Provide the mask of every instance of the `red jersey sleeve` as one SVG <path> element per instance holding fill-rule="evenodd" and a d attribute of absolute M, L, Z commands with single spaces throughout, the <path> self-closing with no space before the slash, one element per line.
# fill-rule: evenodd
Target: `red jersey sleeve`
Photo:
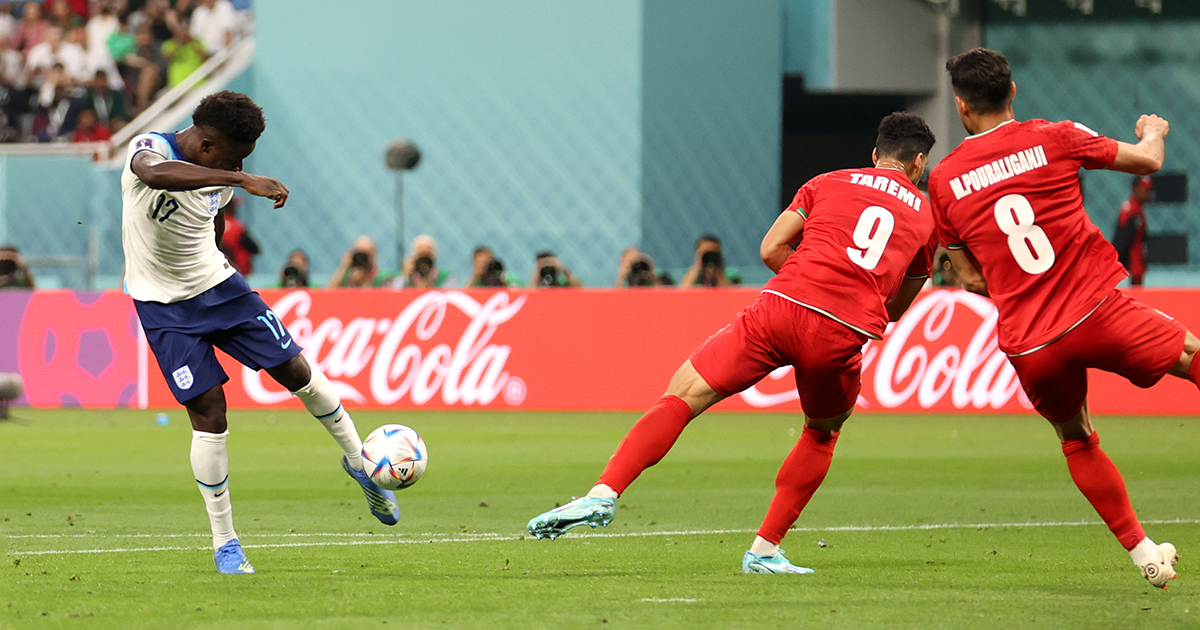
<path fill-rule="evenodd" d="M 938 241 L 936 230 L 931 236 L 929 241 L 916 253 L 905 272 L 905 277 L 912 279 L 929 277 L 932 267 L 934 254 L 935 254 Z"/>
<path fill-rule="evenodd" d="M 1082 124 L 1070 121 L 1063 121 L 1047 125 L 1045 133 L 1064 149 L 1068 156 L 1085 169 L 1101 169 L 1109 167 L 1116 158 L 1118 147 L 1117 141 L 1102 135 Z"/>
<path fill-rule="evenodd" d="M 826 174 L 822 174 L 809 180 L 798 190 L 793 200 L 785 210 L 799 212 L 807 221 L 812 210 L 814 201 L 819 184 L 824 178 Z"/>

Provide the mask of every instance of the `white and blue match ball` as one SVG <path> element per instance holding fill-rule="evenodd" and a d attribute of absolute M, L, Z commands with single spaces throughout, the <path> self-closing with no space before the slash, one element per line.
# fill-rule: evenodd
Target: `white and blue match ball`
<path fill-rule="evenodd" d="M 364 470 L 378 486 L 385 489 L 394 490 L 406 488 L 416 483 L 425 471 L 428 459 L 428 452 L 425 444 L 417 432 L 406 426 L 395 424 L 389 424 L 380 427 L 371 432 L 363 443 L 362 454 Z"/>

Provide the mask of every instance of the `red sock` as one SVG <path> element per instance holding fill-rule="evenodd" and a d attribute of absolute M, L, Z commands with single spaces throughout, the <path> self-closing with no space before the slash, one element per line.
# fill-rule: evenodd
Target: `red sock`
<path fill-rule="evenodd" d="M 768 541 L 777 545 L 794 523 L 825 477 L 829 469 L 839 433 L 830 434 L 805 427 L 799 441 L 784 462 L 776 478 L 776 491 L 758 535 Z"/>
<path fill-rule="evenodd" d="M 620 495 L 646 468 L 659 462 L 671 448 L 683 430 L 692 419 L 692 411 L 688 404 L 675 395 L 664 395 L 630 430 L 617 448 L 601 475 L 598 483 L 606 484 Z"/>
<path fill-rule="evenodd" d="M 1146 536 L 1131 505 L 1123 479 L 1115 465 L 1099 446 L 1100 440 L 1096 432 L 1087 439 L 1062 441 L 1062 445 L 1070 473 L 1076 485 L 1096 510 L 1126 550 L 1132 549 Z"/>

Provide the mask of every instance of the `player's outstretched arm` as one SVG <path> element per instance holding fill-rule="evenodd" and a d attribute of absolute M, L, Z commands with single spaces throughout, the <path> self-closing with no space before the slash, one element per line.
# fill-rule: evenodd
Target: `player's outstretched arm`
<path fill-rule="evenodd" d="M 953 267 L 966 290 L 983 296 L 988 297 L 988 291 L 987 282 L 973 263 L 967 249 L 964 247 L 959 249 L 947 249 L 947 254 Z"/>
<path fill-rule="evenodd" d="M 804 215 L 796 211 L 785 210 L 780 215 L 764 237 L 760 247 L 760 256 L 768 268 L 777 273 L 789 257 L 794 251 L 792 245 L 799 240 L 805 221 Z"/>
<path fill-rule="evenodd" d="M 1135 126 L 1135 132 L 1140 141 L 1135 145 L 1118 141 L 1118 154 L 1109 169 L 1138 175 L 1148 175 L 1156 172 L 1162 168 L 1165 158 L 1165 138 L 1169 132 L 1169 122 L 1156 115 L 1142 115 Z"/>
<path fill-rule="evenodd" d="M 193 190 L 214 186 L 227 186 L 243 188 L 249 194 L 269 198 L 275 201 L 274 208 L 281 208 L 285 203 L 289 192 L 286 186 L 274 179 L 242 172 L 214 169 L 178 160 L 169 160 L 151 151 L 141 151 L 134 156 L 131 165 L 132 172 L 151 189 L 180 191 Z"/>
<path fill-rule="evenodd" d="M 911 305 L 926 283 L 927 277 L 914 278 L 905 276 L 897 290 L 885 303 L 890 322 L 897 322 Z"/>

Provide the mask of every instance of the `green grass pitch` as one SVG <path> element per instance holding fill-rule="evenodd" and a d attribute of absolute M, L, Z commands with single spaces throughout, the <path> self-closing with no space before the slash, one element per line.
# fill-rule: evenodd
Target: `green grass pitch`
<path fill-rule="evenodd" d="M 575 531 L 551 543 L 522 536 L 528 518 L 588 489 L 636 414 L 357 412 L 360 433 L 391 421 L 416 427 L 430 447 L 430 465 L 422 481 L 399 494 L 403 515 L 399 526 L 387 528 L 370 517 L 359 490 L 338 467 L 338 449 L 316 421 L 300 412 L 235 411 L 230 414 L 231 489 L 237 528 L 258 575 L 222 577 L 213 571 L 207 521 L 188 463 L 190 428 L 177 408 L 168 427 L 155 426 L 153 411 L 16 411 L 27 420 L 0 423 L 0 539 L 5 547 L 0 579 L 0 628 L 778 628 L 1171 628 L 1200 627 L 1200 572 L 1189 560 L 1200 551 L 1200 418 L 1099 418 L 1096 423 L 1107 451 L 1121 469 L 1150 536 L 1179 545 L 1181 577 L 1165 592 L 1150 588 L 1071 482 L 1052 429 L 1031 416 L 859 415 L 846 424 L 829 476 L 783 545 L 792 561 L 818 570 L 808 576 L 743 576 L 739 565 L 772 496 L 775 471 L 798 437 L 802 419 L 791 415 L 707 414 L 694 422 L 662 464 L 647 471 L 620 500 L 617 518 L 608 529 Z"/>

